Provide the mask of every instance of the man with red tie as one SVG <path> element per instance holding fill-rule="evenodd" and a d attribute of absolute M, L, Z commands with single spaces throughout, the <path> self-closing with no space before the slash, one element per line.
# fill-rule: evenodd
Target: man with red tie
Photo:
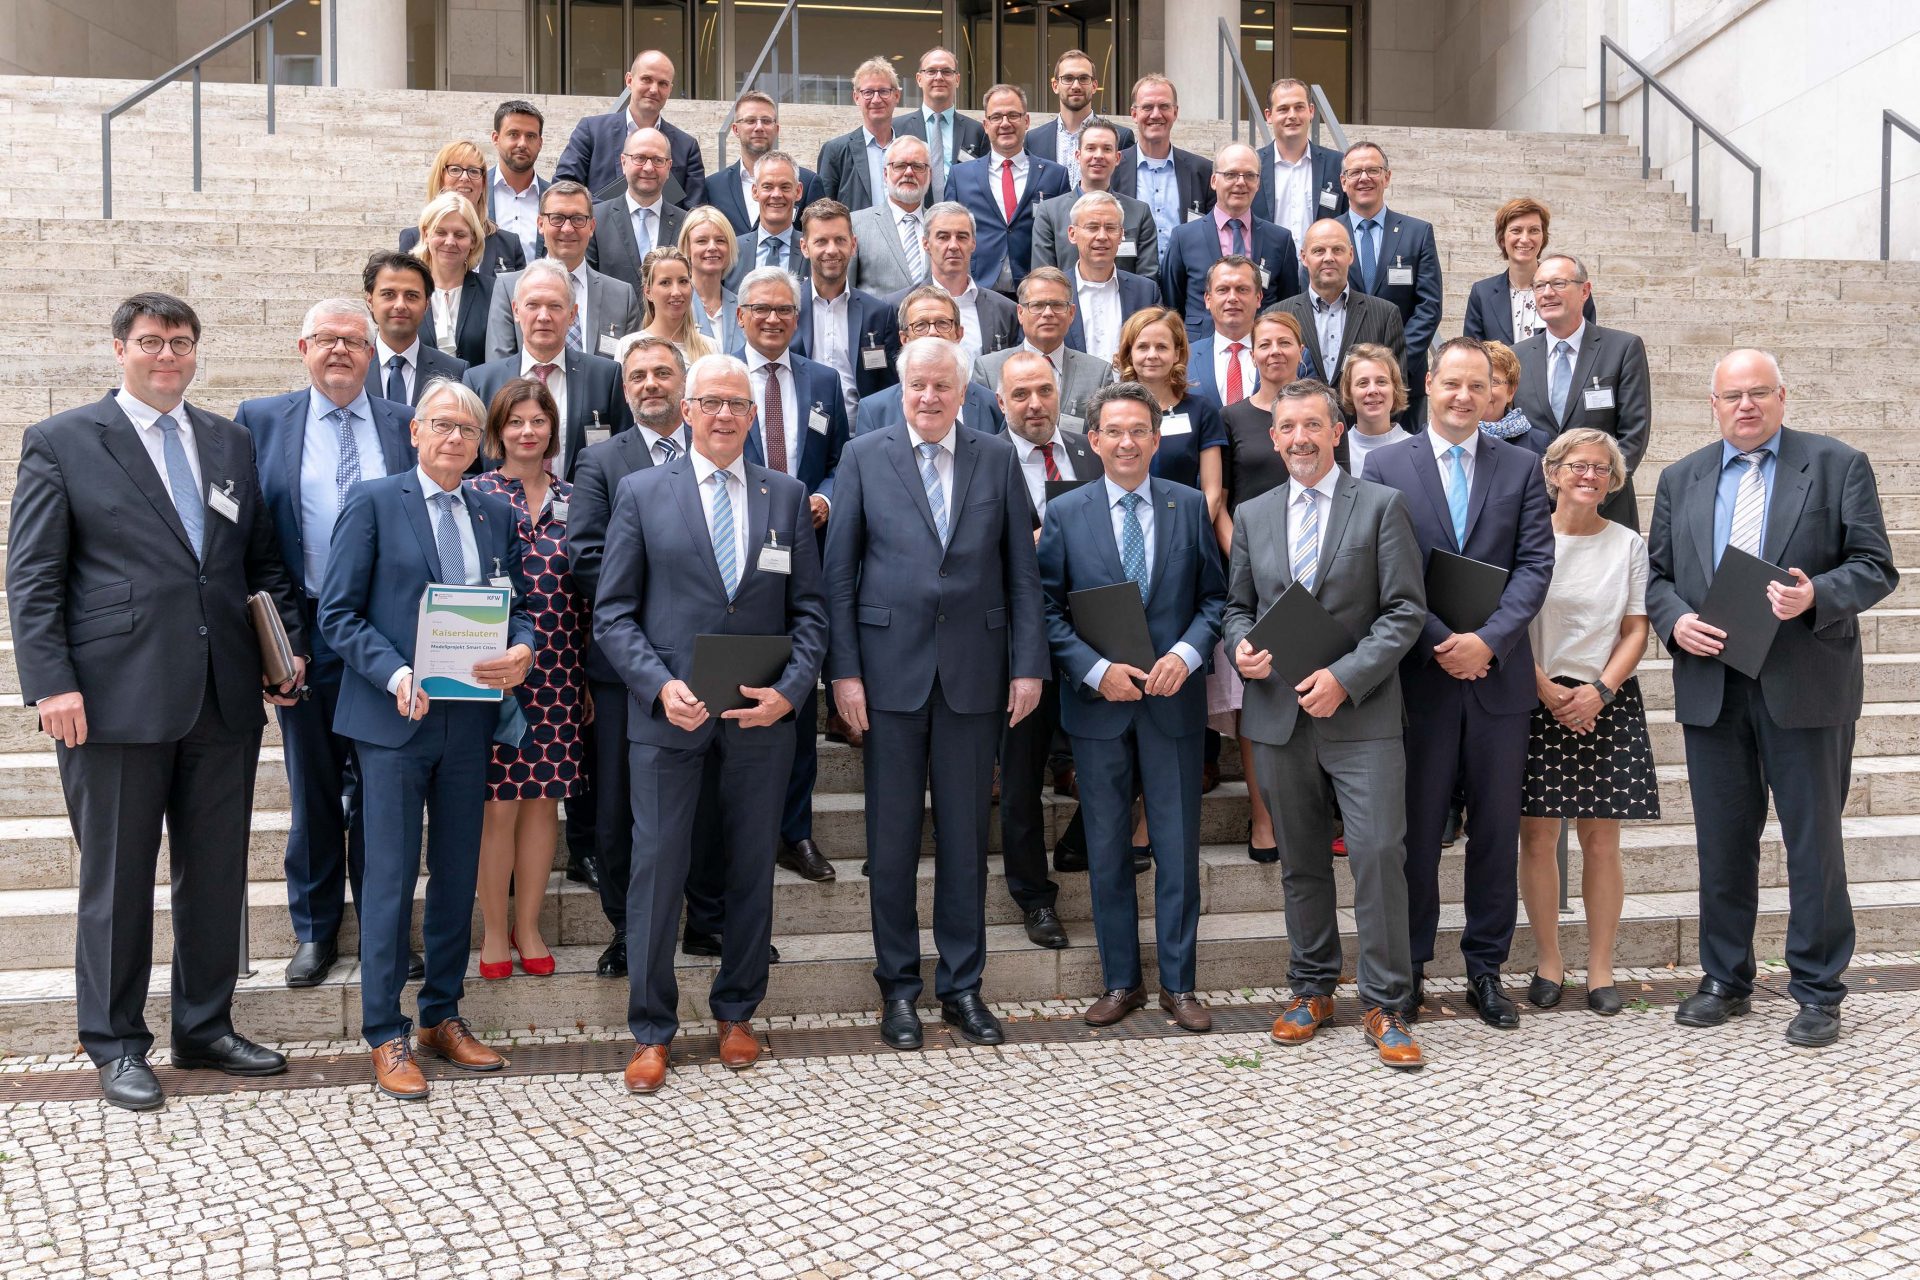
<path fill-rule="evenodd" d="M 1204 299 L 1214 328 L 1213 336 L 1194 342 L 1187 372 L 1192 391 L 1224 408 L 1252 395 L 1257 386 L 1257 372 L 1252 356 L 1252 328 L 1259 308 L 1260 296 L 1257 264 L 1245 256 L 1229 254 L 1215 262 L 1207 272 Z"/>
<path fill-rule="evenodd" d="M 975 219 L 976 244 L 970 275 L 982 286 L 1012 297 L 1031 266 L 1035 208 L 1044 200 L 1067 193 L 1071 184 L 1065 167 L 1024 151 L 1028 117 L 1024 91 L 1015 85 L 1000 84 L 988 89 L 983 99 L 990 151 L 985 157 L 954 166 L 948 177 L 946 199 L 965 205 Z"/>

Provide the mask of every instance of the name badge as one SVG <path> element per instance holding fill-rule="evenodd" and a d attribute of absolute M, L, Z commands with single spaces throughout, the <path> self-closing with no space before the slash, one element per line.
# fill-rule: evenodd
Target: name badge
<path fill-rule="evenodd" d="M 1583 399 L 1584 408 L 1590 411 L 1613 410 L 1616 406 L 1613 388 L 1594 385 L 1584 390 Z"/>
<path fill-rule="evenodd" d="M 618 358 L 620 339 L 611 333 L 601 335 L 598 344 L 600 354 L 612 358 Z"/>
<path fill-rule="evenodd" d="M 1411 287 L 1414 283 L 1414 275 L 1412 267 L 1402 266 L 1393 266 L 1388 269 L 1387 282 L 1388 286 L 1400 286 Z"/>
<path fill-rule="evenodd" d="M 207 504 L 210 509 L 232 522 L 238 524 L 239 509 L 237 499 L 231 491 L 231 483 L 226 491 L 209 488 L 207 496 Z"/>
<path fill-rule="evenodd" d="M 1318 201 L 1320 209 L 1331 211 L 1337 209 L 1338 199 L 1334 192 L 1330 189 L 1323 189 L 1319 194 Z"/>
<path fill-rule="evenodd" d="M 1263 293 L 1269 291 L 1271 287 L 1271 272 L 1266 266 L 1262 265 L 1258 267 L 1260 281 L 1260 286 Z"/>
<path fill-rule="evenodd" d="M 1162 417 L 1160 430 L 1163 437 L 1191 433 L 1192 429 L 1191 423 L 1188 415 L 1184 413 L 1166 415 Z"/>
<path fill-rule="evenodd" d="M 567 522 L 569 513 L 569 501 L 556 499 L 551 502 L 549 506 L 552 519 L 563 523 Z"/>
<path fill-rule="evenodd" d="M 489 578 L 489 585 L 496 589 L 502 589 L 512 593 L 512 582 L 510 576 L 502 574 Z"/>
<path fill-rule="evenodd" d="M 829 421 L 821 405 L 815 405 L 810 411 L 808 419 L 808 426 L 811 431 L 823 435 L 827 433 L 829 426 Z"/>
<path fill-rule="evenodd" d="M 1117 252 L 1117 256 L 1130 258 L 1137 257 L 1138 253 L 1137 242 L 1131 239 L 1127 239 L 1120 242 Z"/>
<path fill-rule="evenodd" d="M 884 347 L 878 346 L 870 346 L 861 348 L 861 366 L 864 371 L 883 371 L 886 367 L 886 353 Z"/>
<path fill-rule="evenodd" d="M 784 575 L 791 574 L 791 550 L 785 547 L 771 543 L 761 548 L 757 566 L 760 571 Z"/>
<path fill-rule="evenodd" d="M 1187 209 L 1183 220 L 1189 222 L 1197 220 L 1204 216 L 1198 208 Z"/>
<path fill-rule="evenodd" d="M 604 426 L 590 426 L 585 429 L 585 444 L 589 447 L 605 442 L 610 439 L 611 428 Z"/>

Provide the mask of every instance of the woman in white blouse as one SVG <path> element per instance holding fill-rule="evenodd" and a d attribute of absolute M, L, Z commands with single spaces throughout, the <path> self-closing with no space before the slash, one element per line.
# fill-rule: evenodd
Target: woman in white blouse
<path fill-rule="evenodd" d="M 1599 508 L 1627 480 L 1624 459 L 1610 435 L 1580 427 L 1559 435 L 1547 449 L 1542 467 L 1554 506 L 1555 564 L 1547 598 L 1530 627 L 1540 705 L 1532 714 L 1524 792 L 1519 883 L 1539 958 L 1527 998 L 1539 1008 L 1560 1002 L 1566 970 L 1557 932 L 1559 884 L 1556 850 L 1561 821 L 1574 822 L 1583 863 L 1581 892 L 1588 935 L 1587 1004 L 1596 1013 L 1609 1017 L 1622 1007 L 1612 974 L 1613 950 L 1622 910 L 1621 821 L 1659 818 L 1659 797 L 1642 700 L 1635 675 L 1650 632 L 1645 599 L 1650 559 L 1641 535 L 1600 515 Z"/>
<path fill-rule="evenodd" d="M 1362 343 L 1351 347 L 1341 373 L 1340 393 L 1343 406 L 1352 420 L 1344 440 L 1350 474 L 1357 479 L 1364 478 L 1366 456 L 1375 449 L 1409 438 L 1408 433 L 1393 422 L 1394 415 L 1405 412 L 1409 399 L 1397 360 L 1390 349 L 1382 345 Z"/>

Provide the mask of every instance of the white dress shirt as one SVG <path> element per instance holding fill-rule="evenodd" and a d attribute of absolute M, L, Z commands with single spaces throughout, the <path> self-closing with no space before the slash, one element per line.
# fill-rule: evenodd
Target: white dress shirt
<path fill-rule="evenodd" d="M 954 465 L 954 444 L 957 422 L 937 443 L 938 447 L 934 460 L 935 471 L 940 480 L 943 511 L 935 513 L 937 517 L 944 516 L 950 535 L 953 530 L 952 514 Z M 906 427 L 912 452 L 912 458 L 917 478 L 922 462 L 920 446 L 927 442 L 909 422 Z"/>
<path fill-rule="evenodd" d="M 568 420 L 567 393 L 567 378 L 569 349 L 563 346 L 560 352 L 551 363 L 558 367 L 549 375 L 546 385 L 556 404 L 559 420 L 554 427 L 564 445 Z M 539 380 L 533 372 L 534 366 L 544 362 L 536 358 L 524 345 L 521 350 L 520 377 Z M 611 428 L 612 424 L 602 424 Z"/>
<path fill-rule="evenodd" d="M 388 346 L 382 338 L 376 337 L 374 375 L 384 397 L 386 392 L 389 362 L 396 354 L 402 358 L 401 375 L 407 396 L 406 403 L 412 404 L 418 381 L 421 344 L 418 335 L 408 348 L 398 351 Z"/>
<path fill-rule="evenodd" d="M 733 517 L 735 546 L 735 562 L 738 569 L 739 581 L 743 582 L 752 565 L 748 559 L 747 530 L 748 507 L 743 454 L 724 470 Z M 699 489 L 709 541 L 714 522 L 715 486 L 709 478 L 722 469 L 698 451 L 692 451 L 690 455 Z"/>
<path fill-rule="evenodd" d="M 164 489 L 171 493 L 169 477 L 164 455 L 164 433 L 155 425 L 162 412 L 139 400 L 123 387 L 116 394 L 116 403 L 133 423 L 141 443 L 154 465 Z M 186 402 L 182 401 L 168 412 L 176 424 L 196 491 L 204 498 L 205 486 Z"/>
<path fill-rule="evenodd" d="M 1315 572 L 1315 586 L 1319 586 L 1318 567 L 1325 559 L 1327 529 L 1331 502 L 1334 495 L 1338 476 L 1338 467 L 1331 467 L 1311 489 L 1314 494 L 1318 549 Z M 1290 572 L 1294 550 L 1305 517 L 1299 497 L 1306 488 L 1295 478 L 1290 477 L 1288 482 L 1287 539 L 1286 555 Z"/>
<path fill-rule="evenodd" d="M 760 212 L 755 190 L 755 181 L 750 166 L 743 163 L 740 173 L 743 204 L 749 215 L 749 228 L 758 226 Z"/>
<path fill-rule="evenodd" d="M 1253 394 L 1257 386 L 1257 367 L 1252 357 L 1252 335 L 1248 334 L 1236 340 L 1216 331 L 1213 337 L 1213 356 L 1216 384 L 1223 408 L 1230 384 L 1228 375 L 1229 359 L 1237 359 L 1240 365 L 1243 398 Z M 1236 354 L 1228 350 L 1235 340 L 1241 344 L 1241 350 Z"/>
<path fill-rule="evenodd" d="M 318 596 L 325 574 L 333 529 L 339 515 L 340 503 L 336 477 L 341 451 L 340 436 L 334 423 L 326 418 L 336 411 L 337 405 L 310 387 L 305 428 L 303 433 L 299 477 L 300 528 L 304 563 L 304 588 L 309 595 Z M 357 449 L 361 480 L 369 480 L 386 476 L 385 463 L 367 394 L 363 391 L 345 408 L 351 416 L 349 423 Z"/>
<path fill-rule="evenodd" d="M 489 567 L 480 565 L 480 555 L 467 504 L 463 499 L 455 503 L 453 509 L 453 520 L 460 539 L 466 572 L 460 583 L 448 583 L 448 585 L 478 585 L 486 583 L 490 575 L 482 572 Z M 415 476 L 421 491 L 420 500 L 426 508 L 428 526 L 437 540 L 441 510 L 435 495 L 448 492 L 459 494 L 461 486 L 457 483 L 452 490 L 444 489 L 420 467 L 416 465 Z M 403 664 L 389 679 L 386 686 L 388 694 L 396 693 L 402 682 L 412 676 L 411 664 Z"/>
<path fill-rule="evenodd" d="M 1143 534 L 1145 563 L 1149 585 L 1154 581 L 1155 542 L 1154 535 L 1154 506 L 1150 479 L 1144 479 L 1138 489 L 1128 490 L 1105 476 L 1101 482 L 1104 488 L 1116 550 L 1124 567 L 1124 536 L 1123 529 L 1125 514 L 1122 501 L 1128 494 L 1137 492 L 1144 500 L 1136 510 L 1136 520 Z M 1198 670 L 1203 661 L 1202 655 L 1185 641 L 1177 641 L 1169 651 L 1178 655 L 1187 666 L 1189 675 Z M 1100 658 L 1083 678 L 1083 683 L 1092 688 L 1097 689 L 1111 663 Z"/>
<path fill-rule="evenodd" d="M 1090 282 L 1080 274 L 1076 265 L 1073 275 L 1079 317 L 1086 343 L 1086 352 L 1108 363 L 1118 349 L 1123 320 L 1117 270 L 1104 282 Z"/>
<path fill-rule="evenodd" d="M 457 348 L 457 329 L 463 291 L 463 285 L 448 289 L 433 289 L 430 300 L 436 331 L 437 344 L 440 350 L 446 353 L 454 353 Z"/>
<path fill-rule="evenodd" d="M 1043 515 L 1046 501 L 1045 486 L 1047 478 L 1041 449 L 1052 448 L 1055 465 L 1063 480 L 1075 478 L 1072 462 L 1060 440 L 1057 426 L 1046 442 L 1035 444 L 1012 430 L 1006 432 L 1006 438 L 1015 449 L 1035 512 Z"/>
<path fill-rule="evenodd" d="M 1315 198 L 1311 147 L 1307 148 L 1297 162 L 1289 163 L 1281 156 L 1276 142 L 1270 146 L 1274 167 L 1274 198 L 1273 221 L 1288 229 L 1296 246 L 1303 245 L 1306 229 L 1313 219 Z"/>
<path fill-rule="evenodd" d="M 539 241 L 538 217 L 539 209 L 538 178 L 530 179 L 525 190 L 517 193 L 505 180 L 498 165 L 491 167 L 491 181 L 489 187 L 490 216 L 495 225 L 511 232 L 521 241 L 525 258 L 529 262 L 536 258 Z"/>
<path fill-rule="evenodd" d="M 1452 466 L 1446 456 L 1453 446 L 1452 442 L 1430 429 L 1430 442 L 1443 494 L 1450 493 L 1452 482 Z M 1464 451 L 1461 461 L 1469 488 L 1469 497 L 1475 472 L 1478 445 L 1482 437 L 1477 427 L 1461 445 Z"/>
<path fill-rule="evenodd" d="M 785 450 L 785 474 L 796 475 L 809 406 L 799 404 L 788 351 L 782 351 L 778 358 L 771 361 L 749 345 L 745 350 L 757 420 L 762 428 L 762 445 L 771 466 L 771 453 L 766 437 L 768 426 L 766 407 L 769 377 L 779 377 L 781 395 L 783 442 Z"/>
<path fill-rule="evenodd" d="M 823 296 L 816 289 L 812 294 L 812 338 L 810 358 L 830 366 L 838 374 L 849 419 L 853 416 L 857 403 L 854 366 L 849 356 L 850 289 L 843 287 L 839 295 L 830 299 Z"/>
<path fill-rule="evenodd" d="M 688 453 L 687 442 L 689 434 L 684 424 L 674 430 L 670 436 L 664 436 L 637 422 L 636 427 L 644 444 L 647 455 L 656 466 L 667 460 L 662 458 L 658 446 L 664 440 L 671 440 L 675 458 Z"/>
<path fill-rule="evenodd" d="M 638 215 L 644 210 L 646 214 L 647 250 L 659 247 L 663 226 L 664 199 L 657 199 L 651 204 L 643 205 L 634 200 L 630 190 L 623 197 L 630 226 L 634 229 L 637 247 L 639 243 L 639 226 Z M 584 295 L 580 295 L 584 306 Z M 757 205 L 755 212 L 757 218 Z"/>
<path fill-rule="evenodd" d="M 960 342 L 967 352 L 970 369 L 973 362 L 977 362 L 983 350 L 984 332 L 978 312 L 979 286 L 970 278 L 965 292 L 952 295 L 960 313 L 962 331 Z"/>

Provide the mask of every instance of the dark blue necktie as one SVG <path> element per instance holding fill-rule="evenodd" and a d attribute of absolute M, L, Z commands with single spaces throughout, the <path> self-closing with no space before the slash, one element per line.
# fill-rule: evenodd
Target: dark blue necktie
<path fill-rule="evenodd" d="M 404 381 L 405 358 L 401 355 L 395 353 L 387 363 L 388 373 L 386 384 L 386 398 L 393 401 L 404 404 L 409 402 Z"/>

